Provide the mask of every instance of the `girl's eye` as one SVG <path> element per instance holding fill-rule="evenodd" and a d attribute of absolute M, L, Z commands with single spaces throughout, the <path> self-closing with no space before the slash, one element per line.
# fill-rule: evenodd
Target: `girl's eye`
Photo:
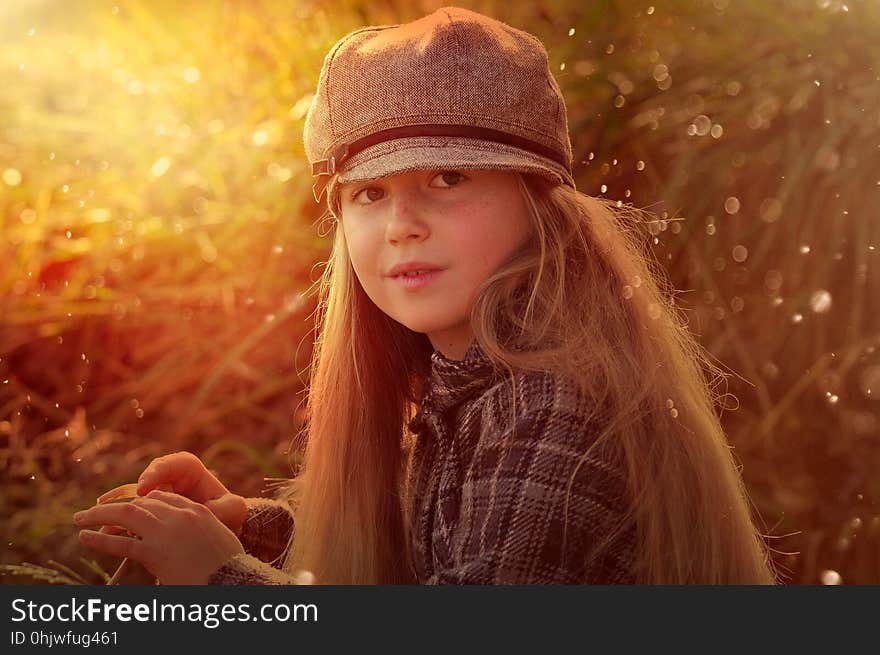
<path fill-rule="evenodd" d="M 368 192 L 382 192 L 382 189 L 378 187 L 366 187 L 352 194 L 352 200 L 357 202 L 359 197 L 364 196 L 369 199 L 369 202 L 372 202 L 381 198 L 381 195 L 376 197 Z M 369 203 L 361 201 L 360 204 L 369 204 Z"/>
<path fill-rule="evenodd" d="M 467 177 L 458 171 L 451 170 L 438 172 L 431 180 L 434 188 L 452 188 L 459 185 Z M 360 204 L 370 204 L 381 199 L 384 195 L 384 191 L 381 187 L 369 186 L 356 191 L 351 196 L 352 200 Z M 441 180 L 443 186 L 437 186 L 433 185 L 436 180 Z"/>
<path fill-rule="evenodd" d="M 457 171 L 449 170 L 451 171 L 442 171 L 431 180 L 443 179 L 444 184 L 448 185 L 446 188 L 457 185 L 461 180 L 465 179 L 464 175 Z"/>

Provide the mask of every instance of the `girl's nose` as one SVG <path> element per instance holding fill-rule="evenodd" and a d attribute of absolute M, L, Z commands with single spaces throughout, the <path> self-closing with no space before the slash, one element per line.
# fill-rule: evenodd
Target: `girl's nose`
<path fill-rule="evenodd" d="M 405 193 L 398 193 L 393 196 L 389 205 L 389 213 L 387 226 L 388 238 L 393 241 L 398 241 L 410 238 L 423 236 L 427 232 L 424 211 L 419 205 L 417 200 L 412 195 Z"/>

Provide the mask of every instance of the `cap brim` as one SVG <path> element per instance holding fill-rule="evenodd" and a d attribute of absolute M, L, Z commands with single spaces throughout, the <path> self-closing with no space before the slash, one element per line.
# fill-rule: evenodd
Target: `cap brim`
<path fill-rule="evenodd" d="M 339 184 L 377 179 L 412 170 L 478 169 L 519 171 L 539 174 L 558 184 L 566 184 L 574 188 L 574 180 L 567 170 L 559 163 L 535 153 L 502 143 L 459 137 L 409 137 L 380 143 L 370 147 L 351 157 L 327 185 L 328 203 Z"/>

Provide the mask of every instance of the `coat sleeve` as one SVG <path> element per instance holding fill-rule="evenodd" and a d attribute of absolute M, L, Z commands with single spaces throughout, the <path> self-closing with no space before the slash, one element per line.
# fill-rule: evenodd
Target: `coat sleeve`
<path fill-rule="evenodd" d="M 294 518 L 290 506 L 282 501 L 264 498 L 245 498 L 248 509 L 239 538 L 245 551 L 224 563 L 210 578 L 209 584 L 226 585 L 276 585 L 295 584 L 293 577 L 280 569 L 285 551 L 294 530 Z"/>
<path fill-rule="evenodd" d="M 265 498 L 245 498 L 248 509 L 239 538 L 246 553 L 266 562 L 279 565 L 294 529 L 294 518 L 291 507 L 283 501 Z"/>
<path fill-rule="evenodd" d="M 208 585 L 293 585 L 298 584 L 294 576 L 278 569 L 248 554 L 238 554 L 228 560 L 213 573 L 208 581 Z"/>
<path fill-rule="evenodd" d="M 441 491 L 441 511 L 448 527 L 443 564 L 424 583 L 429 584 L 486 585 L 618 584 L 631 582 L 634 531 L 624 530 L 599 557 L 595 547 L 619 523 L 624 509 L 625 478 L 608 461 L 593 453 L 578 464 L 595 435 L 594 426 L 578 413 L 544 406 L 517 418 L 516 430 L 497 431 L 480 437 L 465 471 L 462 488 Z M 563 520 L 567 510 L 568 527 L 563 551 Z M 566 506 L 569 480 L 575 475 Z"/>

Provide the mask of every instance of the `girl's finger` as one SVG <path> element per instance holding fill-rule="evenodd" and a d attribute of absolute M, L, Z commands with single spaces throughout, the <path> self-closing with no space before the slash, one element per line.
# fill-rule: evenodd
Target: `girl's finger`
<path fill-rule="evenodd" d="M 203 465 L 199 459 L 191 453 L 183 451 L 157 458 L 145 469 L 139 477 L 137 485 L 138 492 L 143 495 L 155 488 L 167 487 L 171 489 L 176 489 L 183 493 L 187 493 L 200 477 Z"/>
<path fill-rule="evenodd" d="M 144 535 L 158 523 L 158 518 L 147 509 L 141 506 L 139 501 L 134 501 L 127 503 L 114 503 L 96 506 L 75 514 L 74 519 L 75 523 L 81 527 L 112 525 L 121 527 L 135 534 Z"/>
<path fill-rule="evenodd" d="M 106 525 L 101 527 L 99 531 L 105 534 L 114 535 L 118 535 L 125 534 L 127 531 L 123 528 L 119 526 L 111 525 Z"/>
<path fill-rule="evenodd" d="M 94 530 L 80 530 L 79 539 L 84 545 L 117 557 L 126 557 L 146 564 L 147 554 L 147 548 L 143 541 L 134 538 L 109 535 Z"/>
<path fill-rule="evenodd" d="M 145 499 L 157 500 L 178 508 L 188 509 L 198 504 L 187 498 L 175 493 L 154 489 L 144 496 Z"/>

